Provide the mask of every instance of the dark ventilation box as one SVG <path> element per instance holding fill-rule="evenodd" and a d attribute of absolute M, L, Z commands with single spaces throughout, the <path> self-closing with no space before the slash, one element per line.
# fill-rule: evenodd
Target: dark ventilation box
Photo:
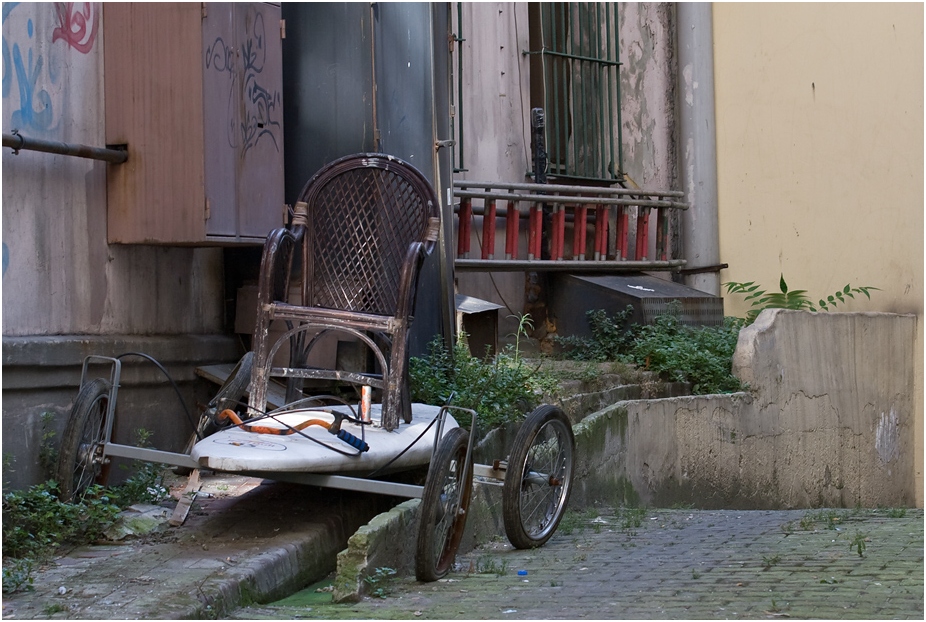
<path fill-rule="evenodd" d="M 460 294 L 456 294 L 455 299 L 457 322 L 457 331 L 463 330 L 467 333 L 470 352 L 474 357 L 480 357 L 494 356 L 498 350 L 498 311 L 503 306 L 491 302 Z"/>
<path fill-rule="evenodd" d="M 723 322 L 723 299 L 689 287 L 645 274 L 637 274 L 582 276 L 570 274 L 552 274 L 551 279 L 551 306 L 558 335 L 591 336 L 586 315 L 589 310 L 602 309 L 610 316 L 630 306 L 634 309 L 630 321 L 640 324 L 651 324 L 657 316 L 667 313 L 669 302 L 678 301 L 680 305 L 680 319 L 683 324 L 695 326 L 720 326 Z"/>

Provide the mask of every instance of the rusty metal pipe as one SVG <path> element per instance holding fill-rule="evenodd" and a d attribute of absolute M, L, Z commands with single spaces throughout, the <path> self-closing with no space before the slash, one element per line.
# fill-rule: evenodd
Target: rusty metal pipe
<path fill-rule="evenodd" d="M 11 148 L 16 152 L 23 150 L 36 151 L 85 158 L 104 161 L 115 164 L 120 164 L 126 162 L 128 158 L 128 151 L 124 149 L 116 149 L 92 147 L 86 145 L 44 140 L 26 137 L 15 132 L 11 134 L 2 133 L 2 146 Z"/>

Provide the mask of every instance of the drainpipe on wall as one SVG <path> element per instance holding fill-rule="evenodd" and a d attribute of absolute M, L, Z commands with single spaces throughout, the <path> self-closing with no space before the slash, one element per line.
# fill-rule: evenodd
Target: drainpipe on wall
<path fill-rule="evenodd" d="M 715 295 L 720 295 L 720 280 L 718 268 L 719 256 L 718 201 L 714 90 L 712 8 L 710 3 L 684 3 L 677 3 L 677 30 L 679 98 L 680 164 L 681 186 L 691 207 L 680 215 L 682 256 L 687 262 L 686 270 L 709 268 L 709 271 L 685 275 L 685 285 Z"/>

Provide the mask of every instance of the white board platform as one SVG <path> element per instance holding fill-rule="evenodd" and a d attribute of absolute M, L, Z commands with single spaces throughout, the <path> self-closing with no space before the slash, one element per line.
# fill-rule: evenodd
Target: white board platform
<path fill-rule="evenodd" d="M 440 407 L 421 404 L 412 404 L 413 419 L 410 424 L 401 423 L 396 430 L 389 432 L 379 426 L 381 412 L 380 405 L 373 403 L 371 417 L 376 424 L 362 426 L 344 421 L 342 429 L 359 438 L 364 438 L 370 450 L 359 454 L 356 449 L 338 438 L 322 426 L 311 425 L 296 433 L 287 435 L 263 434 L 243 430 L 237 427 L 227 428 L 200 441 L 192 448 L 191 456 L 201 468 L 229 472 L 302 472 L 328 474 L 364 475 L 382 467 L 410 445 L 410 449 L 393 463 L 386 472 L 394 472 L 428 464 L 432 455 L 438 423 L 431 426 L 420 440 L 414 442 L 439 414 Z M 334 420 L 334 416 L 319 410 L 294 410 L 275 416 L 279 421 L 269 418 L 254 422 L 262 426 L 285 429 L 311 419 Z M 446 414 L 443 434 L 459 425 L 451 415 Z M 349 411 L 346 407 L 325 407 L 329 410 Z M 319 441 L 344 453 L 339 453 L 315 441 Z"/>

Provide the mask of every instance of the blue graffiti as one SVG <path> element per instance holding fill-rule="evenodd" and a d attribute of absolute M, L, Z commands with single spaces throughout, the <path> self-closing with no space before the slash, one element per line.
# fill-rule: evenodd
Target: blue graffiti
<path fill-rule="evenodd" d="M 9 249 L 5 241 L 2 245 L 2 276 L 5 276 L 9 265 Z"/>
<path fill-rule="evenodd" d="M 54 116 L 51 98 L 47 90 L 38 88 L 38 81 L 46 62 L 41 53 L 35 58 L 32 43 L 35 34 L 33 22 L 30 18 L 27 22 L 26 31 L 29 46 L 25 56 L 18 43 L 13 43 L 12 48 L 4 35 L 3 40 L 3 67 L 2 90 L 3 98 L 11 97 L 12 89 L 12 79 L 15 72 L 19 97 L 19 108 L 13 110 L 11 117 L 12 128 L 45 131 L 52 127 Z M 3 18 L 4 24 L 15 6 L 3 4 Z"/>
<path fill-rule="evenodd" d="M 6 97 L 10 94 L 12 79 L 12 64 L 9 46 L 4 35 L 2 42 L 3 73 L 2 76 L 2 97 Z M 3 3 L 2 8 L 2 21 L 4 25 L 11 12 L 19 3 Z"/>

